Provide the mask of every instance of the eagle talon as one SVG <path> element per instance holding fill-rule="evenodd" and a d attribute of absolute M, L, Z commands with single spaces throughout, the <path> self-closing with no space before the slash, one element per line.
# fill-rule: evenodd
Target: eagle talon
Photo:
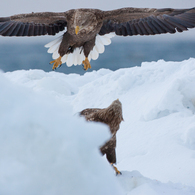
<path fill-rule="evenodd" d="M 61 56 L 60 57 L 50 62 L 50 64 L 54 63 L 52 69 L 53 70 L 55 70 L 62 65 Z"/>
<path fill-rule="evenodd" d="M 117 172 L 116 173 L 116 177 L 117 175 L 121 175 L 123 174 L 119 171 Z"/>
<path fill-rule="evenodd" d="M 118 168 L 114 166 L 112 162 L 111 165 L 114 169 L 116 173 L 116 177 L 118 175 L 122 175 L 122 173 L 117 169 Z"/>
<path fill-rule="evenodd" d="M 82 62 L 84 67 L 84 70 L 87 70 L 91 68 L 90 62 L 89 61 L 87 57 L 86 57 L 84 61 Z"/>

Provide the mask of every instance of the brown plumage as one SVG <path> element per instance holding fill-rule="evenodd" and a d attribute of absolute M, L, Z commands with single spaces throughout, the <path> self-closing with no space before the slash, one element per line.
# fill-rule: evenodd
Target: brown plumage
<path fill-rule="evenodd" d="M 73 53 L 76 48 L 80 48 L 80 51 L 83 51 L 85 56 L 85 60 L 83 60 L 84 68 L 87 69 L 91 67 L 88 58 L 89 53 L 93 50 L 97 34 L 104 35 L 113 32 L 117 35 L 123 36 L 144 35 L 152 35 L 166 33 L 175 33 L 176 31 L 181 32 L 195 27 L 195 8 L 187 9 L 173 9 L 169 8 L 163 9 L 135 8 L 123 8 L 109 11 L 104 11 L 96 9 L 75 9 L 60 13 L 48 12 L 25 14 L 23 14 L 0 18 L 0 35 L 5 36 L 27 36 L 54 35 L 60 31 L 63 31 L 67 26 L 67 30 L 64 34 L 58 50 L 59 58 L 53 61 L 54 65 L 53 68 L 56 68 L 62 64 L 61 58 L 66 54 Z"/>
<path fill-rule="evenodd" d="M 112 136 L 104 145 L 100 147 L 100 152 L 101 150 L 102 155 L 106 154 L 107 160 L 112 164 L 116 163 L 116 155 L 115 151 L 116 145 L 116 134 L 119 129 L 119 127 L 122 120 L 123 122 L 122 110 L 122 106 L 121 102 L 117 99 L 118 100 L 113 101 L 111 105 L 109 107 L 101 109 L 97 108 L 89 108 L 82 111 L 80 113 L 81 116 L 84 116 L 87 121 L 94 121 L 103 123 L 108 125 Z M 116 173 L 119 173 L 117 169 L 114 167 L 116 171 Z"/>

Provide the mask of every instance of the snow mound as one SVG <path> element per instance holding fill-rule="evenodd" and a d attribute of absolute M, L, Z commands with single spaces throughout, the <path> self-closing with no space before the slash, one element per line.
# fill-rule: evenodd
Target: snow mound
<path fill-rule="evenodd" d="M 84 120 L 77 116 L 73 116 L 71 107 L 66 101 L 61 99 L 56 95 L 34 91 L 29 88 L 10 82 L 1 72 L 0 77 L 0 85 L 1 93 L 0 100 L 1 104 L 0 115 L 0 149 L 0 195 L 19 195 L 23 194 L 34 195 L 40 195 L 45 194 L 50 195 L 59 194 L 57 195 L 68 194 L 74 195 L 83 194 L 87 195 L 95 194 L 99 195 L 111 193 L 117 195 L 121 191 L 111 168 L 108 163 L 104 161 L 100 154 L 98 149 L 110 136 L 107 126 L 96 124 L 87 124 Z M 31 81 L 39 79 L 43 72 L 35 71 L 33 75 L 31 70 L 29 76 Z M 47 88 L 46 83 L 49 79 L 48 77 L 45 82 L 41 81 L 40 86 Z M 56 89 L 56 93 L 60 91 L 67 95 L 62 86 L 60 89 Z M 28 71 L 22 71 L 19 76 L 25 75 Z M 52 85 L 49 90 L 54 90 Z M 52 83 L 48 82 L 48 86 Z M 26 75 L 24 80 L 27 80 Z"/>
<path fill-rule="evenodd" d="M 189 195 L 195 194 L 195 109 L 195 59 L 191 59 L 181 62 L 166 62 L 161 59 L 157 62 L 143 63 L 141 67 L 126 68 L 115 71 L 103 69 L 82 75 L 72 74 L 67 75 L 62 73 L 52 72 L 47 73 L 41 70 L 17 71 L 0 74 L 1 107 L 0 112 L 0 149 L 0 194 L 99 194 L 147 194 L 154 195 L 158 194 Z M 118 98 L 122 102 L 124 119 L 117 134 L 117 168 L 124 174 L 115 178 L 113 170 L 105 158 L 100 155 L 98 148 L 109 137 L 108 128 L 99 124 L 88 123 L 78 116 L 78 112 L 86 108 L 98 107 L 103 108 L 109 106 L 111 102 Z"/>
<path fill-rule="evenodd" d="M 121 175 L 117 178 L 118 180 L 121 185 L 125 189 L 126 195 L 147 195 L 145 194 L 152 195 L 162 195 L 166 194 L 171 195 L 185 195 L 183 194 L 193 195 L 195 192 L 195 188 L 191 187 L 188 187 L 181 184 L 175 184 L 171 182 L 166 183 L 162 183 L 156 180 L 152 180 L 143 176 L 137 171 L 127 172 L 129 171 L 123 171 Z"/>

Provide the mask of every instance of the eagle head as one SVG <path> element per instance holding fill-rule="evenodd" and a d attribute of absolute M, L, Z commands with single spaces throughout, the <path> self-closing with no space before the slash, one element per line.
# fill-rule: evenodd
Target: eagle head
<path fill-rule="evenodd" d="M 89 9 L 77 9 L 76 11 L 75 9 L 74 20 L 74 27 L 75 33 L 76 35 L 80 33 L 80 32 L 83 33 L 87 34 L 91 32 L 92 30 L 93 32 L 94 27 L 97 26 L 97 20 L 96 15 L 92 12 L 89 11 Z"/>

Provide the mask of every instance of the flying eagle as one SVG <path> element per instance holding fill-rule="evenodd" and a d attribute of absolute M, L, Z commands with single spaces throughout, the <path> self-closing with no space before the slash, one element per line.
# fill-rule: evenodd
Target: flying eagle
<path fill-rule="evenodd" d="M 104 52 L 104 45 L 110 44 L 110 38 L 115 35 L 123 36 L 144 35 L 152 35 L 166 33 L 175 33 L 176 31 L 181 32 L 195 27 L 195 8 L 187 9 L 175 9 L 167 8 L 163 9 L 135 8 L 129 7 L 131 8 L 125 8 L 108 11 L 104 11 L 97 9 L 74 9 L 64 12 L 57 13 L 51 12 L 45 12 L 15 15 L 8 17 L 0 17 L 0 35 L 5 36 L 31 36 L 50 35 L 54 35 L 57 33 L 66 29 L 66 31 L 62 36 L 46 45 L 49 49 L 48 52 L 53 54 L 52 56 L 54 60 L 49 63 L 53 64 L 53 69 L 55 69 L 63 63 L 67 62 L 67 66 L 78 65 L 83 64 L 85 70 L 91 68 L 90 61 L 91 59 L 95 60 L 98 58 L 99 54 Z"/>
<path fill-rule="evenodd" d="M 102 155 L 106 154 L 107 159 L 111 164 L 114 168 L 116 172 L 116 174 L 122 174 L 118 170 L 113 164 L 117 163 L 116 162 L 116 154 L 115 150 L 116 146 L 116 134 L 119 128 L 121 121 L 123 121 L 122 110 L 122 106 L 121 102 L 117 99 L 118 100 L 113 101 L 111 105 L 109 107 L 101 109 L 97 108 L 89 108 L 85 109 L 79 113 L 82 117 L 83 115 L 87 121 L 94 121 L 103 123 L 108 125 L 112 136 L 104 145 L 100 147 L 100 152 L 101 150 Z"/>

